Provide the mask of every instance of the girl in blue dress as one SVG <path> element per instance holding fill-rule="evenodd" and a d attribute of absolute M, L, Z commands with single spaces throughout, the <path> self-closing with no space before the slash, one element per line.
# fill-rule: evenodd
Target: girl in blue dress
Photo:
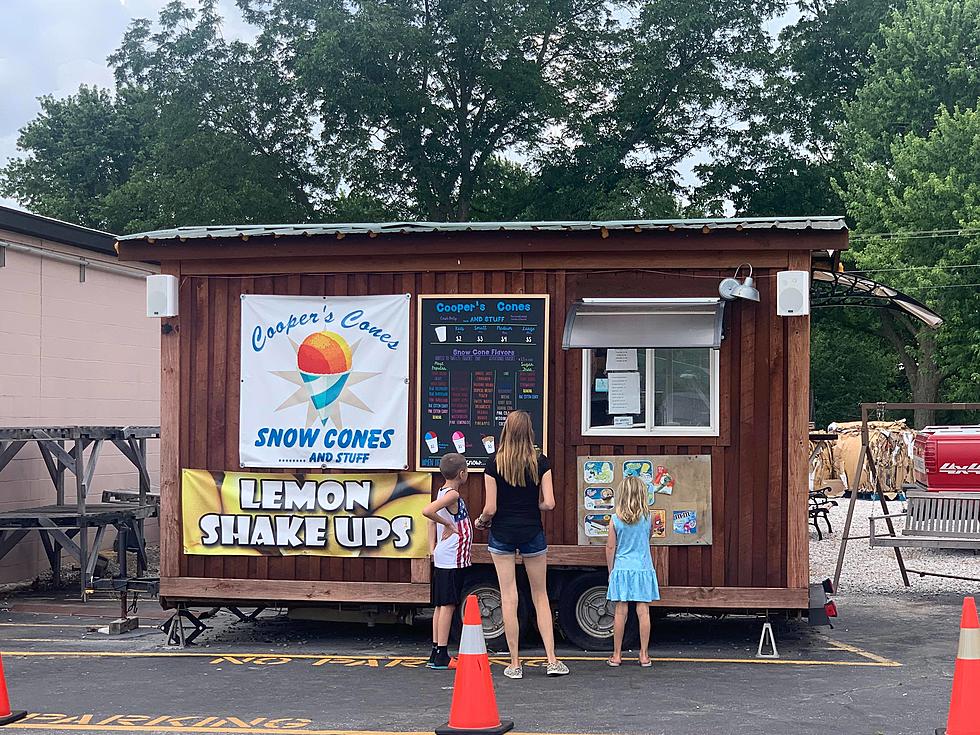
<path fill-rule="evenodd" d="M 607 599 L 616 603 L 614 622 L 614 653 L 607 661 L 609 666 L 618 667 L 622 662 L 622 648 L 626 618 L 630 601 L 634 603 L 639 624 L 640 640 L 639 662 L 641 666 L 648 667 L 652 664 L 648 651 L 651 630 L 649 603 L 660 599 L 657 576 L 652 561 L 650 545 L 651 533 L 651 518 L 646 485 L 636 476 L 625 477 L 615 492 L 615 513 L 610 524 L 606 546 L 606 555 L 609 572 Z"/>

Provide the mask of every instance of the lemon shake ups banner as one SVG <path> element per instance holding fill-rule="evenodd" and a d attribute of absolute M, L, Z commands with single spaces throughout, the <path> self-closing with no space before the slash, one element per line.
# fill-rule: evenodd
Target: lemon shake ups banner
<path fill-rule="evenodd" d="M 424 558 L 428 552 L 426 523 L 421 511 L 430 500 L 431 477 L 428 473 L 298 474 L 267 474 L 219 472 L 185 469 L 182 473 L 182 522 L 184 554 L 202 555 L 307 555 L 375 558 Z"/>
<path fill-rule="evenodd" d="M 354 469 L 406 469 L 408 456 L 408 395 L 410 295 L 333 297 L 242 295 L 241 328 L 240 462 L 242 467 L 308 467 Z"/>

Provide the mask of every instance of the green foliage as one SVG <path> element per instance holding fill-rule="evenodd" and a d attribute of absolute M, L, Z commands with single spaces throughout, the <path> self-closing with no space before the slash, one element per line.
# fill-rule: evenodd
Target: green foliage
<path fill-rule="evenodd" d="M 830 422 L 844 422 L 860 419 L 859 404 L 863 402 L 892 401 L 909 401 L 907 384 L 898 359 L 888 343 L 875 332 L 876 316 L 865 313 L 856 314 L 848 306 L 816 310 L 812 320 L 811 349 L 811 387 L 814 397 L 814 407 L 812 419 L 818 428 L 825 428 Z"/>
<path fill-rule="evenodd" d="M 888 314 L 882 315 L 880 330 L 901 359 L 914 401 L 975 400 L 980 394 L 977 368 L 980 304 L 976 287 L 960 285 L 979 281 L 980 239 L 974 234 L 980 227 L 980 119 L 977 112 L 980 92 L 980 2 L 976 0 L 912 0 L 903 12 L 895 14 L 883 31 L 882 43 L 874 48 L 866 81 L 847 108 L 847 119 L 842 134 L 842 148 L 852 164 L 838 188 L 856 228 L 850 256 L 858 268 L 882 275 L 884 281 L 930 304 L 947 320 L 938 332 Z M 932 420 L 926 412 L 918 412 L 917 422 Z"/>
<path fill-rule="evenodd" d="M 894 137 L 909 133 L 924 134 L 933 128 L 937 112 L 976 107 L 980 89 L 980 0 L 912 0 L 904 11 L 895 13 L 885 27 L 881 43 L 873 49 L 866 83 L 857 90 L 855 100 L 847 106 L 847 123 L 843 133 L 843 146 L 848 153 L 869 160 L 887 160 Z"/>
<path fill-rule="evenodd" d="M 41 97 L 41 113 L 21 130 L 17 147 L 29 153 L 24 158 L 12 160 L 0 173 L 0 194 L 16 199 L 30 210 L 67 221 L 79 223 L 100 229 L 111 229 L 113 225 L 101 210 L 104 197 L 128 181 L 139 153 L 146 143 L 143 119 L 123 100 L 117 100 L 106 90 L 82 86 L 76 94 L 62 99 Z"/>
<path fill-rule="evenodd" d="M 258 45 L 281 60 L 322 129 L 318 143 L 320 157 L 343 162 L 343 181 L 354 197 L 370 197 L 383 203 L 393 216 L 461 220 L 471 219 L 474 198 L 482 198 L 502 169 L 495 159 L 506 150 L 533 151 L 540 145 L 548 127 L 564 114 L 567 98 L 578 94 L 577 80 L 586 76 L 582 69 L 594 64 L 611 25 L 608 4 L 594 0 L 395 0 L 362 0 L 352 3 L 341 0 L 255 0 L 243 3 L 249 19 L 264 29 Z"/>
<path fill-rule="evenodd" d="M 941 395 L 950 400 L 976 400 L 980 395 L 980 378 L 977 367 L 980 352 L 980 290 L 974 285 L 980 278 L 980 248 L 980 112 L 974 109 L 951 113 L 943 111 L 935 118 L 933 130 L 922 136 L 912 133 L 896 137 L 888 152 L 888 164 L 858 159 L 854 170 L 846 176 L 845 195 L 858 232 L 852 254 L 858 268 L 886 273 L 888 283 L 928 303 L 946 318 L 944 328 L 934 334 L 919 325 L 885 324 L 885 329 L 895 331 L 890 340 L 898 348 L 914 386 L 924 380 L 933 400 Z M 876 232 L 895 233 L 947 231 L 934 235 L 880 235 Z M 929 371 L 935 371 L 935 380 L 929 383 Z"/>

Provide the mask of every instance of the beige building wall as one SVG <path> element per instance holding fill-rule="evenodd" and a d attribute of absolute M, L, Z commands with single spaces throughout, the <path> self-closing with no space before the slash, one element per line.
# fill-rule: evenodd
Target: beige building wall
<path fill-rule="evenodd" d="M 157 425 L 159 421 L 159 321 L 145 317 L 145 284 L 143 278 L 86 267 L 85 282 L 79 282 L 79 266 L 7 248 L 0 272 L 0 426 L 69 425 Z M 0 473 L 0 511 L 55 503 L 54 489 L 35 444 L 26 446 Z M 89 498 L 100 503 L 102 489 L 138 488 L 137 472 L 113 445 L 106 443 L 103 448 Z M 32 534 L 0 562 L 0 582 L 31 580 L 49 566 L 37 535 Z M 82 257 L 93 262 L 116 262 L 110 256 L 0 230 L 0 240 Z M 148 454 L 154 487 L 158 487 L 159 441 L 148 440 Z M 66 473 L 66 500 L 74 500 L 74 476 Z"/>

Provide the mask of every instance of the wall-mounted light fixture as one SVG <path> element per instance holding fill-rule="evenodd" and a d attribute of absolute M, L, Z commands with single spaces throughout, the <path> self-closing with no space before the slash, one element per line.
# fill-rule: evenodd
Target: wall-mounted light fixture
<path fill-rule="evenodd" d="M 760 295 L 758 290 L 754 286 L 754 281 L 752 275 L 753 270 L 751 264 L 744 263 L 738 266 L 733 277 L 723 279 L 719 286 L 719 294 L 725 300 L 730 301 L 738 299 L 743 299 L 758 302 L 760 301 Z M 741 283 L 738 279 L 739 272 L 742 267 L 748 267 L 749 274 Z"/>

